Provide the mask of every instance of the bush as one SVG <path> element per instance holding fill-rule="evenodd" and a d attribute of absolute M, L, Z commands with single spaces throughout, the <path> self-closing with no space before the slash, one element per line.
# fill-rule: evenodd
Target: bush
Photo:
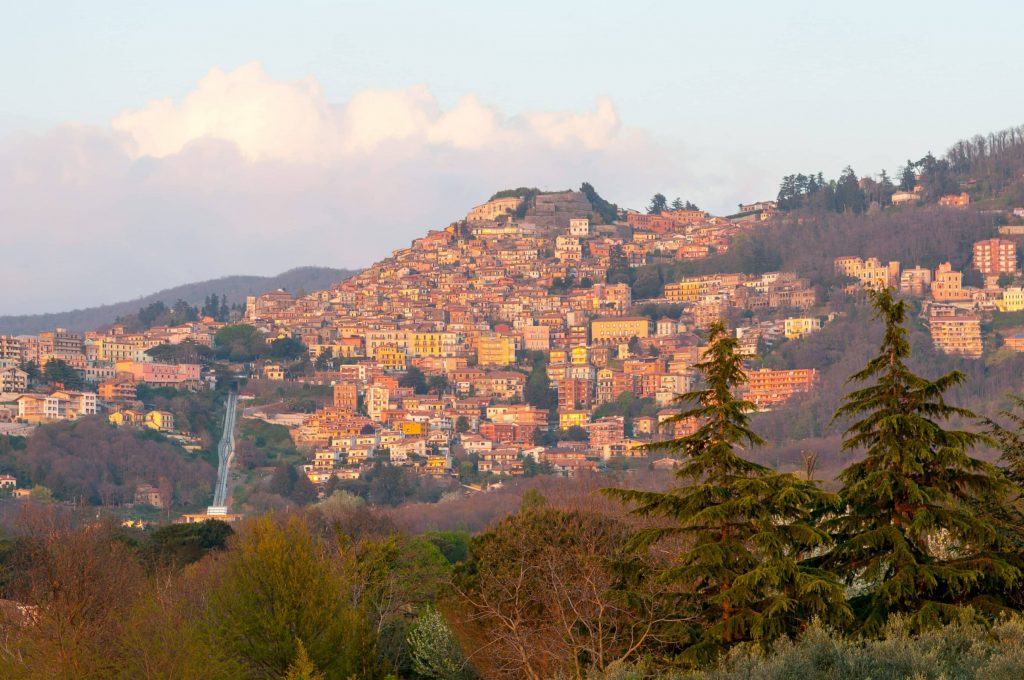
<path fill-rule="evenodd" d="M 1024 619 L 1018 616 L 1003 619 L 990 629 L 974 621 L 970 611 L 966 610 L 960 622 L 912 636 L 906 619 L 895 617 L 887 627 L 881 639 L 858 641 L 843 638 L 819 625 L 814 625 L 797 641 L 784 640 L 767 653 L 749 649 L 737 650 L 714 669 L 689 676 L 709 680 L 787 680 L 791 678 L 826 678 L 830 680 L 901 680 L 905 678 L 936 679 L 983 678 L 987 680 L 1017 680 L 1024 665 Z"/>

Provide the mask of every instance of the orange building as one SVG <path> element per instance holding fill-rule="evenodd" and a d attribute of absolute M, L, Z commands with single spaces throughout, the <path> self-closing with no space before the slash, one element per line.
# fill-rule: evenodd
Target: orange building
<path fill-rule="evenodd" d="M 973 267 L 983 274 L 992 275 L 1007 273 L 1012 274 L 1017 271 L 1017 263 L 1016 244 L 1012 241 L 1005 239 L 993 238 L 973 243 Z"/>
<path fill-rule="evenodd" d="M 358 388 L 356 384 L 347 382 L 334 385 L 333 392 L 333 402 L 334 406 L 346 411 L 353 413 L 357 412 L 358 404 Z"/>
<path fill-rule="evenodd" d="M 938 202 L 940 206 L 953 207 L 966 207 L 970 205 L 970 196 L 965 191 L 960 194 L 954 194 L 941 196 Z"/>
<path fill-rule="evenodd" d="M 952 269 L 951 263 L 947 262 L 939 265 L 931 286 L 932 299 L 939 301 L 965 300 L 970 298 L 970 294 L 963 290 L 962 283 L 962 273 Z"/>
<path fill-rule="evenodd" d="M 746 390 L 746 397 L 760 408 L 766 408 L 787 401 L 798 393 L 811 391 L 819 379 L 817 369 L 772 370 L 768 368 L 747 372 L 748 382 Z"/>

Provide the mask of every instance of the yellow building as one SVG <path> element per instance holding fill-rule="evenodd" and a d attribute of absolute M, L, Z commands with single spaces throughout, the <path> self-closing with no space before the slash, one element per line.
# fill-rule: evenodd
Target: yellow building
<path fill-rule="evenodd" d="M 584 365 L 589 363 L 590 357 L 588 348 L 585 346 L 578 346 L 571 349 L 571 363 L 575 365 Z"/>
<path fill-rule="evenodd" d="M 108 422 L 116 426 L 135 425 L 144 421 L 144 415 L 131 409 L 125 409 L 110 413 L 108 416 Z"/>
<path fill-rule="evenodd" d="M 521 197 L 505 197 L 491 200 L 484 204 L 475 207 L 466 215 L 466 220 L 470 222 L 485 221 L 495 220 L 497 217 L 514 214 L 524 199 Z"/>
<path fill-rule="evenodd" d="M 559 427 L 563 430 L 569 429 L 570 427 L 577 426 L 586 428 L 590 421 L 590 413 L 586 410 L 568 410 L 559 412 Z"/>
<path fill-rule="evenodd" d="M 386 346 L 377 348 L 375 360 L 377 364 L 387 370 L 404 371 L 407 365 L 406 354 L 402 349 Z"/>
<path fill-rule="evenodd" d="M 1024 311 L 1024 288 L 1020 287 L 1009 287 L 1003 290 L 1002 299 L 995 302 L 1000 311 L 1007 312 Z"/>
<path fill-rule="evenodd" d="M 496 335 L 480 337 L 477 344 L 477 350 L 478 366 L 508 366 L 516 363 L 516 351 L 514 338 L 507 336 Z"/>
<path fill-rule="evenodd" d="M 840 257 L 834 259 L 834 267 L 837 275 L 843 275 L 858 279 L 861 285 L 867 288 L 882 289 L 895 286 L 899 280 L 900 270 L 900 262 L 890 261 L 887 265 L 882 263 L 876 258 L 862 259 L 858 257 Z"/>
<path fill-rule="evenodd" d="M 408 421 L 403 421 L 400 426 L 403 435 L 408 436 L 416 436 L 425 434 L 424 422 Z"/>
<path fill-rule="evenodd" d="M 591 336 L 593 344 L 627 342 L 633 337 L 646 338 L 650 336 L 651 330 L 651 321 L 646 317 L 606 317 L 593 320 L 591 324 Z"/>
<path fill-rule="evenodd" d="M 443 357 L 452 356 L 456 351 L 460 342 L 458 334 L 451 332 L 431 332 L 408 332 L 406 343 L 410 356 L 419 357 Z"/>
<path fill-rule="evenodd" d="M 821 318 L 812 317 L 795 318 L 793 317 L 785 319 L 784 333 L 786 338 L 793 339 L 802 337 L 821 329 Z"/>
<path fill-rule="evenodd" d="M 172 413 L 165 411 L 155 410 L 146 413 L 145 420 L 145 426 L 151 429 L 163 432 L 170 432 L 174 430 L 174 418 Z"/>
<path fill-rule="evenodd" d="M 961 354 L 965 356 L 977 358 L 982 356 L 983 348 L 980 324 L 980 319 L 972 314 L 963 316 L 934 316 L 929 319 L 929 325 L 931 334 L 935 347 L 942 352 L 950 354 Z"/>
<path fill-rule="evenodd" d="M 285 377 L 285 373 L 283 367 L 278 364 L 266 364 L 263 368 L 263 377 L 268 380 L 283 381 Z"/>
<path fill-rule="evenodd" d="M 676 283 L 666 284 L 664 288 L 664 295 L 667 300 L 674 303 L 691 302 L 695 302 L 706 294 L 707 286 L 705 281 L 698 279 L 685 279 Z"/>

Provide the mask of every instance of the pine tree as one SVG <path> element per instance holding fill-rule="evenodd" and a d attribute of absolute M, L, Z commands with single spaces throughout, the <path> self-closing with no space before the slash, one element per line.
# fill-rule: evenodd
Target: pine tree
<path fill-rule="evenodd" d="M 665 196 L 660 193 L 656 193 L 652 198 L 647 210 L 648 214 L 653 214 L 655 215 L 660 214 L 668 208 L 668 202 Z"/>
<path fill-rule="evenodd" d="M 944 393 L 964 380 L 962 374 L 954 371 L 933 381 L 915 375 L 905 364 L 910 352 L 905 322 L 906 303 L 894 301 L 890 290 L 872 292 L 877 315 L 885 322 L 885 333 L 879 354 L 849 380 L 870 385 L 848 394 L 834 417 L 858 419 L 846 429 L 843 450 L 864 450 L 867 457 L 842 471 L 840 497 L 845 511 L 823 523 L 836 542 L 822 564 L 837 571 L 853 588 L 852 607 L 867 634 L 878 632 L 892 613 L 908 614 L 914 629 L 956 619 L 960 605 L 973 605 L 978 612 L 998 610 L 1005 605 L 1005 595 L 1021 577 L 1006 527 L 1000 527 L 997 505 L 1007 489 L 1007 482 L 995 467 L 967 455 L 970 448 L 987 440 L 982 434 L 944 428 L 942 423 L 953 417 L 975 418 L 972 412 L 945 403 Z"/>
<path fill-rule="evenodd" d="M 684 459 L 675 476 L 683 483 L 664 493 L 621 489 L 609 490 L 617 498 L 636 504 L 634 514 L 667 518 L 672 526 L 643 529 L 633 539 L 632 548 L 643 549 L 670 538 L 679 539 L 680 553 L 660 578 L 684 590 L 679 605 L 692 611 L 694 622 L 683 641 L 682 659 L 692 663 L 706 663 L 737 642 L 758 641 L 765 643 L 800 630 L 814 617 L 836 623 L 849 616 L 843 589 L 828 572 L 804 563 L 801 558 L 826 546 L 829 537 L 812 522 L 812 509 L 828 504 L 830 496 L 790 474 L 780 474 L 739 455 L 745 449 L 763 444 L 762 440 L 749 426 L 749 414 L 756 406 L 734 394 L 747 380 L 735 340 L 719 321 L 712 326 L 706 360 L 696 365 L 705 380 L 704 389 L 681 395 L 675 399 L 681 410 L 666 422 L 670 425 L 696 418 L 700 427 L 692 434 L 650 446 L 670 450 Z"/>

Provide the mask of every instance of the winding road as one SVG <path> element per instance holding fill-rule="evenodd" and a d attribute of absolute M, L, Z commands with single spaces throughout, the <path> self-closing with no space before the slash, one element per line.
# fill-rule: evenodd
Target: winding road
<path fill-rule="evenodd" d="M 229 392 L 226 402 L 224 425 L 222 436 L 218 446 L 219 461 L 218 472 L 213 504 L 214 507 L 224 507 L 226 503 L 227 489 L 230 465 L 234 454 L 235 440 L 234 432 L 236 421 L 238 398 L 238 391 L 232 388 Z"/>

